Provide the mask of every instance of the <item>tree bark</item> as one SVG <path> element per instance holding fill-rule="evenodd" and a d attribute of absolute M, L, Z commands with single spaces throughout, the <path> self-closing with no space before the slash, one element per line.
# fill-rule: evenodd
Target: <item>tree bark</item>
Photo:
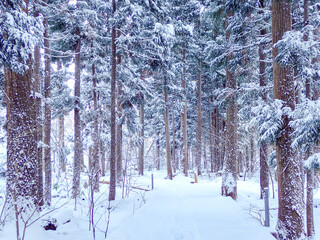
<path fill-rule="evenodd" d="M 65 174 L 66 170 L 66 165 L 65 148 L 64 129 L 65 128 L 64 123 L 64 112 L 61 112 L 58 119 L 59 133 L 58 131 L 59 139 L 59 151 L 58 149 L 59 165 L 60 171 L 64 172 Z M 62 69 L 62 64 L 60 59 L 58 62 L 58 74 Z"/>
<path fill-rule="evenodd" d="M 183 148 L 182 155 L 183 155 L 182 159 L 183 165 L 183 169 L 185 176 L 188 176 L 188 150 L 187 131 L 187 103 L 186 74 L 186 62 L 185 64 L 186 58 L 186 50 L 184 45 L 182 52 L 183 71 L 182 76 L 181 82 L 181 86 L 183 90 L 183 109 L 181 115 L 181 122 L 183 141 Z"/>
<path fill-rule="evenodd" d="M 160 168 L 160 138 L 159 134 L 160 135 L 158 131 L 157 135 L 156 144 L 156 168 L 159 172 Z"/>
<path fill-rule="evenodd" d="M 25 70 L 23 74 L 18 74 L 9 69 L 4 70 L 7 111 L 7 162 L 6 191 L 8 203 L 13 203 L 13 195 L 16 195 L 17 201 L 22 200 L 22 203 L 26 204 L 30 203 L 38 206 L 42 198 L 40 200 L 39 185 L 39 159 L 37 141 L 38 132 L 37 127 L 37 108 L 35 99 L 32 96 L 32 62 L 30 57 L 28 63 L 29 69 Z"/>
<path fill-rule="evenodd" d="M 141 142 L 140 146 L 139 147 L 139 175 L 144 175 L 144 103 L 143 96 L 140 103 L 140 121 L 141 129 L 139 135 Z"/>
<path fill-rule="evenodd" d="M 92 168 L 90 172 L 91 173 L 92 183 L 92 187 L 93 191 L 98 192 L 99 190 L 100 167 L 99 160 L 100 160 L 99 151 L 99 147 L 100 143 L 99 139 L 99 135 L 98 110 L 98 102 L 97 85 L 97 81 L 95 71 L 95 66 L 93 63 L 92 68 L 92 72 L 93 100 L 94 113 L 93 126 L 93 131 L 92 136 L 93 140 L 92 157 Z"/>
<path fill-rule="evenodd" d="M 74 151 L 73 174 L 73 198 L 76 199 L 79 197 L 80 191 L 80 178 L 82 159 L 81 154 L 82 156 L 82 142 L 81 131 L 80 108 L 80 70 L 81 72 L 80 65 L 81 63 L 80 60 L 81 41 L 80 36 L 80 30 L 76 28 L 76 34 L 78 39 L 76 40 L 75 49 L 75 79 L 74 94 L 75 98 L 74 119 Z"/>
<path fill-rule="evenodd" d="M 175 120 L 174 107 L 172 107 L 172 158 L 173 172 L 176 173 L 177 164 L 176 159 L 176 153 L 175 144 L 176 146 L 175 139 Z M 173 104 L 174 106 L 174 101 Z"/>
<path fill-rule="evenodd" d="M 200 175 L 201 175 L 201 164 L 202 158 L 201 160 L 202 154 L 202 118 L 201 99 L 201 95 L 202 91 L 201 87 L 202 75 L 201 70 L 202 66 L 202 62 L 203 61 L 199 60 L 199 64 L 197 84 L 197 129 L 197 140 L 196 157 L 196 161 L 197 174 Z"/>
<path fill-rule="evenodd" d="M 313 183 L 313 176 L 314 174 L 312 169 L 307 171 L 307 200 L 306 204 L 307 226 L 307 237 L 311 238 L 311 237 L 315 235 L 314 223 L 313 204 L 313 188 L 314 190 Z"/>
<path fill-rule="evenodd" d="M 168 77 L 164 76 L 164 91 L 165 109 L 165 124 L 166 150 L 167 168 L 167 174 L 169 179 L 172 180 L 173 178 L 171 163 L 170 150 L 170 139 L 169 120 L 169 107 L 168 103 L 167 84 L 167 78 Z"/>
<path fill-rule="evenodd" d="M 116 58 L 116 26 L 113 26 L 112 29 L 111 49 L 112 53 L 111 60 L 112 67 L 111 72 L 111 126 L 110 131 L 111 135 L 110 164 L 110 175 L 109 196 L 109 201 L 114 200 L 115 200 L 116 192 L 116 121 L 115 100 L 116 70 L 116 63 L 117 65 Z M 115 15 L 116 9 L 116 4 L 115 0 L 112 0 L 113 15 Z"/>
<path fill-rule="evenodd" d="M 279 239 L 296 240 L 304 236 L 303 223 L 303 213 L 302 208 L 303 204 L 302 193 L 303 193 L 302 176 L 300 165 L 298 160 L 295 156 L 295 151 L 291 148 L 293 129 L 290 125 L 291 119 L 288 115 L 284 114 L 282 116 L 282 125 L 279 139 L 277 139 L 277 145 L 276 149 L 277 155 L 278 196 L 279 205 L 277 229 Z M 295 94 L 293 74 L 293 65 L 282 66 L 274 60 L 273 65 L 274 89 L 274 97 L 283 101 L 284 107 L 295 108 Z M 291 15 L 291 5 L 289 0 L 272 0 L 272 34 L 273 44 L 275 44 L 280 40 L 281 40 L 284 33 L 291 30 L 292 26 Z M 273 61 L 278 53 L 278 49 L 273 47 Z"/>
<path fill-rule="evenodd" d="M 51 155 L 51 146 L 50 142 L 51 136 L 51 114 L 50 97 L 51 93 L 50 82 L 51 74 L 50 67 L 51 69 L 50 52 L 49 31 L 48 20 L 45 16 L 44 23 L 45 29 L 44 36 L 45 58 L 45 75 L 44 79 L 45 107 L 44 113 L 45 117 L 44 128 L 44 142 L 45 146 L 44 151 L 45 176 L 45 201 L 47 205 L 51 206 L 51 198 L 52 178 Z M 46 0 L 44 1 L 46 4 Z"/>
<path fill-rule="evenodd" d="M 237 123 L 237 112 L 236 96 L 237 82 L 235 77 L 230 70 L 230 63 L 234 57 L 233 53 L 230 49 L 227 56 L 226 77 L 226 87 L 230 89 L 230 94 L 227 108 L 226 135 L 226 153 L 225 164 L 222 181 L 222 195 L 232 197 L 235 201 L 237 197 L 237 130 L 238 132 Z M 227 9 L 227 15 L 226 26 L 228 26 L 228 18 L 232 18 L 234 14 L 232 9 Z M 226 32 L 226 40 L 228 43 L 230 36 L 230 30 Z"/>
<path fill-rule="evenodd" d="M 105 165 L 106 159 L 105 155 L 106 155 L 105 147 L 102 141 L 100 141 L 100 146 L 99 150 L 100 148 L 101 164 L 101 170 L 102 168 L 101 175 L 104 176 L 105 176 L 105 172 L 106 168 Z"/>
<path fill-rule="evenodd" d="M 39 206 L 43 206 L 44 202 L 43 185 L 43 159 L 42 148 L 40 144 L 40 142 L 42 142 L 43 133 L 42 124 L 42 118 L 41 95 L 41 87 L 42 83 L 41 70 L 41 58 L 40 47 L 36 46 L 35 45 L 34 54 L 34 70 L 33 93 L 33 97 L 35 101 L 35 105 L 38 125 L 37 126 L 37 133 L 36 140 L 38 144 L 38 162 L 39 160 L 38 167 L 38 194 L 37 199 L 38 197 Z M 39 15 L 39 13 L 35 6 L 34 8 L 34 14 L 37 18 Z"/>
<path fill-rule="evenodd" d="M 260 156 L 260 197 L 262 200 L 263 196 L 263 189 L 269 186 L 269 168 L 267 160 L 268 158 L 267 144 L 263 143 L 262 143 L 259 150 Z M 265 48 L 266 48 L 265 44 L 261 43 L 260 45 L 259 43 L 259 70 L 260 76 L 259 74 L 260 87 L 264 88 L 267 84 L 267 80 L 265 76 L 266 72 L 266 62 L 265 64 L 266 55 L 264 52 Z M 267 103 L 267 97 L 266 93 L 264 89 L 262 89 L 262 93 L 261 96 L 264 102 Z M 260 36 L 263 38 L 266 34 L 266 28 L 265 30 L 264 28 L 260 30 Z M 264 0 L 260 0 L 260 8 L 262 9 L 261 13 L 263 13 L 264 5 Z"/>
<path fill-rule="evenodd" d="M 122 138 L 122 120 L 121 122 L 122 114 L 122 104 L 121 102 L 122 88 L 121 84 L 120 79 L 116 79 L 117 87 L 117 97 L 116 101 L 117 107 L 117 113 L 119 121 L 116 126 L 116 152 L 117 172 L 117 179 L 120 183 L 123 177 L 122 169 L 123 171 L 122 162 L 122 158 L 123 156 L 122 151 L 123 147 Z M 122 60 L 122 56 L 118 54 L 117 59 L 117 65 L 120 65 Z M 117 36 L 120 37 L 120 31 L 117 31 Z"/>

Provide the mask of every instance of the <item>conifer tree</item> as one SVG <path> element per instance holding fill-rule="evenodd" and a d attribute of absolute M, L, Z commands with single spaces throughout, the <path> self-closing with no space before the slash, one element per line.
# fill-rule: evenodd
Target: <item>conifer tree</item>
<path fill-rule="evenodd" d="M 302 199 L 302 174 L 298 159 L 295 156 L 295 151 L 291 148 L 293 128 L 290 126 L 291 118 L 284 110 L 281 117 L 282 121 L 280 135 L 276 146 L 277 157 L 278 191 L 279 206 L 277 227 L 278 237 L 281 239 L 299 239 L 304 235 L 303 222 L 303 212 L 300 206 L 303 206 Z M 290 63 L 286 65 L 280 64 L 277 58 L 278 52 L 278 47 L 273 47 L 273 56 L 274 98 L 283 101 L 283 106 L 294 110 L 295 106 L 295 97 L 293 77 L 293 67 Z M 291 6 L 290 1 L 284 0 L 282 1 L 272 0 L 272 32 L 273 44 L 276 44 L 284 35 L 288 31 L 292 30 Z"/>

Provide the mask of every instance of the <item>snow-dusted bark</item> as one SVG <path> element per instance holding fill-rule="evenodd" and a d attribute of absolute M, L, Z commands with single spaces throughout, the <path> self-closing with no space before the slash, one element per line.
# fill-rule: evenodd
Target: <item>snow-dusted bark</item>
<path fill-rule="evenodd" d="M 36 105 L 31 93 L 32 79 L 32 67 L 29 63 L 29 69 L 22 74 L 18 74 L 9 69 L 5 69 L 5 85 L 6 93 L 7 115 L 7 175 L 6 179 L 7 183 L 7 189 L 6 191 L 9 203 L 13 202 L 13 195 L 15 194 L 19 200 L 21 200 L 26 204 L 30 204 L 30 202 L 39 205 L 38 184 L 38 168 L 39 162 L 38 158 L 37 137 L 37 125 Z"/>
<path fill-rule="evenodd" d="M 262 143 L 259 150 L 260 152 L 260 197 L 262 200 L 263 196 L 263 189 L 269 186 L 269 169 L 267 161 L 268 157 L 268 152 L 267 143 Z M 265 76 L 266 72 L 266 63 L 265 61 L 266 57 L 265 50 L 266 44 L 260 42 L 259 47 L 259 77 L 260 87 L 265 87 L 267 84 L 267 80 Z M 259 0 L 260 8 L 262 9 L 260 13 L 262 14 L 265 6 L 264 4 L 264 0 Z M 261 37 L 263 37 L 267 34 L 266 29 L 262 28 L 260 32 Z M 261 96 L 264 102 L 266 103 L 267 99 L 266 93 L 264 91 L 261 95 Z"/>
<path fill-rule="evenodd" d="M 99 190 L 99 185 L 100 169 L 99 158 L 100 160 L 99 150 L 99 146 L 100 144 L 99 139 L 98 112 L 98 103 L 97 84 L 97 80 L 95 74 L 95 66 L 93 63 L 92 68 L 92 73 L 93 79 L 92 83 L 93 89 L 93 100 L 94 110 L 93 129 L 92 138 L 93 138 L 92 159 L 92 163 L 90 175 L 91 175 L 92 183 L 92 190 L 96 192 L 100 191 Z"/>
<path fill-rule="evenodd" d="M 50 62 L 51 64 L 50 57 L 50 52 L 49 31 L 48 20 L 46 16 L 44 22 L 45 29 L 44 36 L 45 58 L 44 87 L 45 99 L 44 122 L 44 146 L 45 144 L 44 153 L 44 160 L 45 182 L 44 200 L 49 206 L 51 203 L 51 199 L 52 177 L 51 154 L 51 146 L 50 142 L 51 136 L 51 108 L 50 103 L 51 89 L 50 85 L 51 73 L 50 68 L 51 70 Z"/>
<path fill-rule="evenodd" d="M 7 120 L 6 124 L 7 134 L 7 164 L 6 187 L 7 200 L 9 208 L 15 203 L 16 212 L 22 208 L 34 205 L 40 206 L 42 199 L 42 192 L 38 189 L 42 190 L 42 185 L 39 180 L 39 176 L 41 169 L 38 151 L 39 129 L 37 124 L 39 119 L 39 95 L 36 87 L 40 87 L 40 67 L 39 48 L 36 47 L 37 71 L 33 73 L 34 67 L 34 61 L 30 58 L 34 48 L 39 43 L 37 37 L 40 35 L 39 26 L 35 25 L 36 20 L 35 16 L 29 15 L 28 4 L 26 0 L 19 3 L 6 1 L 2 3 L 5 7 L 4 14 L 7 18 L 2 19 L 2 32 L 0 33 L 1 43 L 1 61 L 6 67 L 4 70 L 5 92 L 6 105 L 7 109 Z M 34 81 L 35 76 L 37 81 Z"/>
<path fill-rule="evenodd" d="M 82 161 L 81 163 L 82 147 L 81 131 L 80 108 L 80 58 L 81 42 L 80 35 L 80 31 L 78 28 L 76 31 L 77 39 L 75 47 L 75 79 L 74 94 L 75 98 L 74 119 L 74 151 L 73 174 L 73 198 L 78 198 L 80 191 L 80 179 L 81 167 Z"/>
<path fill-rule="evenodd" d="M 34 53 L 34 79 L 32 89 L 33 87 L 33 97 L 35 101 L 35 106 L 37 117 L 37 124 L 38 122 L 37 129 L 36 140 L 38 144 L 38 155 L 37 157 L 39 162 L 38 165 L 38 196 L 39 206 L 42 206 L 44 202 L 43 199 L 43 169 L 42 148 L 40 142 L 42 142 L 43 132 L 42 126 L 41 95 L 41 82 L 42 84 L 40 71 L 41 59 L 40 48 L 37 46 L 35 46 Z"/>
<path fill-rule="evenodd" d="M 115 90 L 116 82 L 116 63 L 117 65 L 116 58 L 116 26 L 112 26 L 112 39 L 111 44 L 112 42 L 111 51 L 112 51 L 111 62 L 112 66 L 111 67 L 111 123 L 110 132 L 111 136 L 110 161 L 110 175 L 109 196 L 109 201 L 114 200 L 115 200 L 116 192 L 116 111 L 115 94 L 116 94 Z M 116 1 L 112 0 L 113 15 L 115 14 L 116 10 Z"/>
<path fill-rule="evenodd" d="M 228 102 L 227 110 L 226 117 L 227 115 L 226 124 L 226 144 L 225 161 L 224 170 L 222 178 L 222 195 L 227 196 L 231 196 L 235 200 L 237 197 L 237 133 L 238 129 L 237 124 L 237 112 L 238 114 L 236 99 L 236 94 L 237 82 L 233 72 L 231 72 L 230 65 L 233 58 L 233 53 L 230 48 L 227 56 L 226 77 L 226 86 L 230 91 Z M 226 24 L 228 28 L 228 21 L 234 14 L 233 9 L 229 7 L 226 11 L 227 11 L 227 17 Z M 226 33 L 226 41 L 228 42 L 230 38 L 231 33 L 230 28 Z"/>
<path fill-rule="evenodd" d="M 303 184 L 300 164 L 296 156 L 296 152 L 291 148 L 293 128 L 289 125 L 292 120 L 286 113 L 282 113 L 282 123 L 280 135 L 277 141 L 277 145 L 276 149 L 277 155 L 278 193 L 279 205 L 277 229 L 279 239 L 296 240 L 304 237 L 303 218 L 303 210 L 304 206 L 303 199 Z M 274 88 L 274 97 L 283 101 L 283 106 L 295 109 L 295 94 L 293 74 L 293 66 L 289 65 L 285 66 L 281 65 L 275 60 L 273 66 Z M 292 26 L 291 13 L 291 5 L 289 0 L 272 0 L 272 32 L 273 44 L 278 42 L 286 31 L 290 31 Z M 278 49 L 273 47 L 273 60 L 278 54 Z"/>

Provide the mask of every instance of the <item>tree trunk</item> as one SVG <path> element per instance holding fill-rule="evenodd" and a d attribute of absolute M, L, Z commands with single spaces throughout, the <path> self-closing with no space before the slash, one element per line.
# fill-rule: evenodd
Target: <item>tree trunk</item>
<path fill-rule="evenodd" d="M 214 136 L 213 119 L 213 113 L 210 112 L 209 115 L 209 142 L 210 158 L 210 170 L 212 174 L 214 171 L 214 141 L 213 142 Z"/>
<path fill-rule="evenodd" d="M 170 150 L 170 139 L 169 120 L 169 109 L 167 91 L 167 78 L 168 77 L 164 76 L 164 91 L 165 109 L 165 124 L 166 150 L 167 168 L 167 174 L 169 179 L 172 180 L 173 178 L 171 163 Z"/>
<path fill-rule="evenodd" d="M 106 155 L 105 147 L 102 141 L 100 141 L 100 148 L 101 164 L 101 170 L 102 168 L 101 175 L 104 176 L 105 176 L 105 172 L 106 168 L 105 165 L 106 159 L 105 155 Z"/>
<path fill-rule="evenodd" d="M 59 160 L 60 170 L 65 173 L 66 171 L 66 164 L 65 147 L 64 130 L 64 112 L 62 112 L 59 116 L 59 153 Z M 58 72 L 62 70 L 62 64 L 60 60 L 58 63 Z"/>
<path fill-rule="evenodd" d="M 112 39 L 111 45 L 112 51 L 111 62 L 112 66 L 111 73 L 111 126 L 110 130 L 111 134 L 110 165 L 110 175 L 109 196 L 109 201 L 114 200 L 115 200 L 116 192 L 116 117 L 115 104 L 115 100 L 116 70 L 116 63 L 117 65 L 116 58 L 116 26 L 112 26 Z M 112 0 L 113 14 L 114 15 L 115 15 L 116 9 L 116 4 L 115 0 Z"/>
<path fill-rule="evenodd" d="M 81 167 L 82 161 L 81 163 L 82 147 L 81 129 L 80 110 L 80 63 L 81 65 L 80 58 L 81 43 L 80 34 L 80 29 L 76 29 L 76 34 L 78 38 L 76 42 L 75 49 L 75 79 L 74 94 L 75 98 L 74 119 L 74 151 L 73 174 L 73 198 L 76 199 L 79 197 L 80 191 L 80 179 Z"/>
<path fill-rule="evenodd" d="M 157 133 L 156 148 L 156 168 L 159 172 L 160 168 L 160 141 L 159 132 Z"/>
<path fill-rule="evenodd" d="M 251 135 L 250 138 L 250 170 L 252 176 L 254 172 L 255 159 L 254 158 L 254 139 L 253 132 L 254 130 L 253 129 L 250 131 L 253 131 L 249 134 Z"/>
<path fill-rule="evenodd" d="M 141 143 L 139 147 L 139 175 L 144 175 L 144 103 L 143 96 L 140 103 L 140 121 L 141 129 L 139 135 L 141 142 Z"/>
<path fill-rule="evenodd" d="M 51 117 L 50 94 L 51 94 L 50 83 L 51 74 L 50 67 L 51 69 L 50 53 L 49 32 L 48 20 L 45 16 L 44 23 L 45 29 L 44 36 L 45 58 L 45 75 L 44 80 L 45 106 L 44 115 L 45 113 L 44 132 L 44 142 L 45 146 L 44 151 L 45 176 L 45 201 L 47 205 L 51 206 L 51 198 L 52 178 L 51 155 L 51 146 L 50 142 L 51 136 Z"/>
<path fill-rule="evenodd" d="M 303 224 L 303 213 L 302 209 L 303 203 L 302 195 L 303 191 L 301 170 L 299 162 L 295 157 L 295 151 L 291 148 L 293 129 L 290 125 L 291 119 L 288 115 L 282 114 L 282 122 L 283 122 L 276 148 L 277 156 L 278 193 L 279 205 L 277 229 L 279 239 L 287 239 L 291 240 L 299 239 L 304 235 Z M 274 89 L 274 97 L 283 101 L 284 107 L 290 107 L 292 111 L 295 106 L 295 94 L 293 74 L 293 66 L 283 66 L 275 61 L 273 63 Z M 285 0 L 281 1 L 277 0 L 272 0 L 272 32 L 273 44 L 275 44 L 280 40 L 281 40 L 284 33 L 291 30 L 291 5 L 289 0 Z M 277 48 L 273 48 L 273 61 L 278 53 Z"/>
<path fill-rule="evenodd" d="M 314 236 L 315 232 L 314 225 L 313 203 L 313 188 L 314 190 L 313 183 L 313 176 L 314 174 L 312 168 L 311 170 L 307 170 L 307 200 L 306 204 L 307 208 L 306 207 L 307 223 L 307 237 L 311 237 Z"/>
<path fill-rule="evenodd" d="M 98 192 L 99 190 L 100 167 L 99 160 L 100 159 L 99 152 L 99 147 L 100 143 L 99 139 L 99 135 L 98 110 L 98 102 L 97 85 L 97 81 L 95 71 L 95 66 L 93 63 L 92 67 L 92 71 L 93 99 L 94 115 L 93 124 L 93 131 L 92 136 L 93 140 L 92 157 L 92 168 L 90 172 L 91 173 L 92 183 L 92 187 L 93 191 Z"/>
<path fill-rule="evenodd" d="M 34 52 L 34 70 L 33 93 L 33 97 L 35 101 L 36 114 L 37 120 L 37 133 L 36 140 L 38 144 L 38 159 L 39 163 L 38 164 L 38 192 L 37 201 L 39 202 L 39 206 L 43 206 L 44 202 L 43 185 L 43 161 L 42 148 L 40 144 L 38 143 L 42 142 L 43 133 L 42 124 L 42 118 L 41 95 L 41 87 L 42 83 L 41 70 L 41 58 L 40 47 L 36 46 L 35 45 Z M 37 17 L 39 16 L 39 12 L 37 10 L 35 5 L 34 8 L 34 16 Z"/>
<path fill-rule="evenodd" d="M 41 90 L 41 79 L 40 66 L 41 62 L 40 53 L 40 48 L 36 46 L 35 48 L 34 55 L 34 72 L 33 93 L 34 91 L 33 98 L 35 99 L 35 103 L 37 122 L 37 133 L 36 140 L 39 145 L 38 146 L 38 155 L 37 157 L 39 162 L 38 163 L 38 168 L 37 172 L 38 176 L 38 194 L 37 198 L 39 203 L 39 206 L 43 206 L 44 202 L 43 185 L 43 159 L 42 148 L 39 143 L 42 142 L 43 133 L 42 130 L 42 121 L 41 96 L 40 98 Z"/>
<path fill-rule="evenodd" d="M 117 111 L 118 119 L 120 120 L 116 126 L 116 152 L 117 172 L 117 179 L 120 183 L 123 177 L 122 169 L 123 171 L 122 162 L 122 147 L 123 149 L 122 142 L 122 120 L 121 122 L 122 114 L 122 106 L 121 102 L 122 88 L 121 84 L 120 79 L 116 79 L 117 87 L 117 97 L 116 101 L 117 105 Z M 117 64 L 120 65 L 122 60 L 122 56 L 118 54 L 117 61 L 118 59 Z M 120 31 L 118 31 L 116 36 L 120 37 Z"/>
<path fill-rule="evenodd" d="M 260 156 L 260 197 L 262 200 L 263 196 L 263 189 L 269 186 L 269 172 L 268 159 L 267 144 L 263 143 L 262 143 L 259 150 Z M 259 47 L 259 72 L 260 87 L 264 88 L 267 84 L 267 80 L 265 76 L 266 72 L 266 62 L 265 64 L 266 55 L 264 52 L 266 47 L 265 44 L 260 44 Z M 266 103 L 267 101 L 267 96 L 265 90 L 263 88 L 261 96 L 264 102 Z M 264 37 L 266 34 L 266 29 L 261 29 L 260 32 L 261 37 Z M 260 8 L 264 9 L 264 0 L 260 0 Z M 263 11 L 263 9 L 261 12 L 262 15 Z"/>
<path fill-rule="evenodd" d="M 236 201 L 237 195 L 237 130 L 237 112 L 236 94 L 235 92 L 237 88 L 237 82 L 235 76 L 231 73 L 230 68 L 230 63 L 234 57 L 233 53 L 230 49 L 227 56 L 226 77 L 226 87 L 230 89 L 231 93 L 229 99 L 226 116 L 227 116 L 226 129 L 226 154 L 224 171 L 222 181 L 222 195 L 231 197 Z M 231 17 L 234 15 L 233 11 L 229 9 L 227 12 L 227 18 Z M 230 29 L 226 33 L 226 40 L 228 43 L 231 34 Z M 226 24 L 228 27 L 228 20 L 226 20 Z"/>
<path fill-rule="evenodd" d="M 201 175 L 201 164 L 202 158 L 201 160 L 202 154 L 202 118 L 201 99 L 201 91 L 202 93 L 201 86 L 202 77 L 201 73 L 202 63 L 200 59 L 199 62 L 199 66 L 197 84 L 197 129 L 197 143 L 196 154 L 196 158 L 195 163 L 196 161 L 197 174 L 200 175 Z"/>
<path fill-rule="evenodd" d="M 172 109 L 172 158 L 173 172 L 176 173 L 176 157 L 175 144 L 176 146 L 175 141 L 175 120 L 174 107 Z M 174 103 L 172 104 L 174 105 Z"/>
<path fill-rule="evenodd" d="M 18 74 L 9 69 L 4 69 L 7 112 L 7 160 L 6 191 L 8 203 L 13 203 L 14 194 L 16 195 L 17 201 L 26 204 L 34 204 L 38 206 L 41 201 L 42 197 L 39 200 L 41 188 L 39 190 L 39 163 L 40 165 L 38 150 L 39 152 L 37 138 L 38 134 L 37 127 L 37 110 L 36 101 L 32 96 L 32 86 L 33 82 L 32 69 L 33 71 L 31 59 L 28 61 L 29 69 L 25 70 L 23 74 Z"/>
<path fill-rule="evenodd" d="M 187 131 L 187 102 L 186 75 L 186 62 L 185 64 L 186 58 L 186 50 L 184 45 L 182 52 L 183 71 L 182 76 L 181 82 L 181 86 L 183 90 L 183 109 L 181 115 L 181 121 L 183 140 L 183 149 L 182 153 L 183 155 L 182 159 L 183 165 L 183 169 L 185 176 L 188 176 L 188 150 Z"/>

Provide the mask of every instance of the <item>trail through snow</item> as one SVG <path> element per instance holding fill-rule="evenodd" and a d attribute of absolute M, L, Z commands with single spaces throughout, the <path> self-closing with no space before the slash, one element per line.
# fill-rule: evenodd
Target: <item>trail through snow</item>
<path fill-rule="evenodd" d="M 221 240 L 229 240 L 233 239 L 242 240 L 274 240 L 274 238 L 270 233 L 270 228 L 265 228 L 244 209 L 236 202 L 229 198 L 220 196 L 220 183 L 215 183 L 206 181 L 196 184 L 191 184 L 189 179 L 181 176 L 177 176 L 174 181 L 166 180 L 160 180 L 156 183 L 156 187 L 145 204 L 132 215 L 126 218 L 119 226 L 110 229 L 108 240 L 132 240 L 136 239 L 143 240 L 210 240 L 214 239 Z"/>

